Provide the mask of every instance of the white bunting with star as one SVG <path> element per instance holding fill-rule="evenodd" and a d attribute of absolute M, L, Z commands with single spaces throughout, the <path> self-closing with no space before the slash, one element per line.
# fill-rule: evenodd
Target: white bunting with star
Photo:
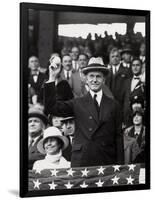
<path fill-rule="evenodd" d="M 128 165 L 115 165 L 101 166 L 81 167 L 73 168 L 53 169 L 49 169 L 43 170 L 38 173 L 37 174 L 35 170 L 29 170 L 29 191 L 38 190 L 52 190 L 65 189 L 86 188 L 95 188 L 109 186 L 131 185 L 135 185 L 139 184 L 140 166 L 140 164 L 130 164 Z"/>

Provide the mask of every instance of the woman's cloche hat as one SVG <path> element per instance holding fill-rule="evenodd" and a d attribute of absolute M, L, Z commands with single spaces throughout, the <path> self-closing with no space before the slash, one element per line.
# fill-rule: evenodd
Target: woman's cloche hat
<path fill-rule="evenodd" d="M 54 138 L 59 138 L 62 142 L 63 143 L 62 150 L 66 149 L 69 144 L 69 139 L 68 141 L 67 137 L 63 136 L 61 131 L 56 127 L 55 127 L 51 126 L 53 127 L 48 127 L 48 128 L 44 130 L 43 137 L 38 143 L 37 148 L 40 153 L 45 154 L 46 154 L 43 144 L 45 139 L 46 140 L 47 138 L 56 137 Z"/>

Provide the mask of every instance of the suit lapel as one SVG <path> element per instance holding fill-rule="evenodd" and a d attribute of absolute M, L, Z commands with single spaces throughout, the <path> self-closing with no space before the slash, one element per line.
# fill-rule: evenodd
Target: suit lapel
<path fill-rule="evenodd" d="M 34 145 L 30 147 L 29 148 L 29 152 L 31 153 L 39 151 L 37 150 L 37 146 L 38 142 L 42 139 L 43 136 L 41 135 L 36 141 Z"/>
<path fill-rule="evenodd" d="M 131 87 L 132 79 L 128 79 L 128 85 L 129 95 L 131 92 Z"/>
<path fill-rule="evenodd" d="M 140 79 L 135 86 L 132 91 L 131 90 L 131 86 L 130 88 L 131 93 L 132 92 L 136 89 L 138 89 L 140 87 L 141 83 Z M 133 78 L 132 80 L 131 78 L 131 84 L 129 85 L 132 85 Z"/>
<path fill-rule="evenodd" d="M 84 98 L 84 104 L 86 105 L 84 105 L 87 110 L 90 114 L 90 116 L 91 114 L 97 123 L 98 123 L 99 120 L 97 111 L 94 104 L 93 100 L 89 92 L 88 92 Z"/>
<path fill-rule="evenodd" d="M 101 122 L 105 121 L 109 113 L 110 104 L 108 100 L 108 97 L 107 96 L 103 94 L 100 106 L 99 119 L 100 123 Z"/>
<path fill-rule="evenodd" d="M 140 87 L 141 85 L 141 80 L 139 80 L 134 89 L 134 90 Z"/>
<path fill-rule="evenodd" d="M 116 77 L 123 72 L 123 67 L 120 63 L 119 69 L 115 75 L 115 77 Z"/>

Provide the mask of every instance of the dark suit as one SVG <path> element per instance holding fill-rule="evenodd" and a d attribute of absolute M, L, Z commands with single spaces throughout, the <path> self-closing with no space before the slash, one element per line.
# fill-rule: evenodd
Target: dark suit
<path fill-rule="evenodd" d="M 40 140 L 41 138 L 42 140 L 42 136 L 40 136 L 37 140 L 33 146 L 29 147 L 29 156 L 28 157 L 29 161 L 28 168 L 31 169 L 32 169 L 34 162 L 38 160 L 44 159 L 45 156 L 38 151 L 37 149 L 37 145 Z"/>
<path fill-rule="evenodd" d="M 61 72 L 60 76 L 61 80 L 66 80 L 69 84 L 72 89 L 72 77 L 71 79 L 72 75 L 71 73 L 71 78 L 70 76 L 68 80 L 66 76 L 65 78 L 64 70 L 64 68 Z M 73 73 L 73 72 L 72 71 L 72 73 Z"/>
<path fill-rule="evenodd" d="M 34 82 L 34 79 L 32 74 L 29 75 L 29 81 L 28 82 L 35 91 L 36 95 L 39 95 L 41 87 L 45 79 L 47 78 L 46 75 L 40 72 L 39 71 L 38 77 L 36 82 Z"/>
<path fill-rule="evenodd" d="M 123 66 L 124 65 L 120 64 L 118 72 L 114 75 L 112 69 L 112 65 L 110 71 L 110 72 L 107 78 L 107 81 L 106 82 L 112 93 L 114 97 L 119 103 L 121 107 L 122 111 L 124 108 L 124 99 L 125 91 L 123 86 L 124 86 L 126 80 L 130 77 L 130 73 L 128 68 L 123 67 Z"/>
<path fill-rule="evenodd" d="M 45 104 L 46 110 L 50 113 L 55 112 L 53 111 L 67 113 L 73 111 L 75 118 L 75 122 L 76 128 L 72 144 L 72 149 L 71 166 L 74 167 L 93 165 L 103 165 L 119 163 L 119 164 L 123 163 L 123 138 L 121 128 L 121 115 L 119 107 L 117 102 L 112 99 L 108 98 L 107 96 L 103 95 L 100 107 L 99 118 L 92 98 L 89 92 L 83 97 L 73 99 L 69 101 L 64 102 L 56 101 L 56 92 L 54 83 L 45 84 L 45 100 L 46 98 Z M 52 95 L 50 97 L 46 94 L 48 90 L 52 91 Z"/>
<path fill-rule="evenodd" d="M 63 150 L 62 154 L 64 158 L 68 161 L 71 161 L 71 158 L 72 146 L 69 136 L 65 136 L 68 138 L 69 142 L 69 143 L 68 147 L 64 150 Z"/>

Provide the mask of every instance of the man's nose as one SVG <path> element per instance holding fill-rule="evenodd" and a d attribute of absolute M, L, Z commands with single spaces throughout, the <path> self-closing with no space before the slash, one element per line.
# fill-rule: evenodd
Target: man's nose
<path fill-rule="evenodd" d="M 97 78 L 95 76 L 94 79 L 95 83 L 97 80 Z"/>
<path fill-rule="evenodd" d="M 47 141 L 47 145 L 51 145 L 51 141 Z"/>
<path fill-rule="evenodd" d="M 70 127 L 70 123 L 67 123 L 66 126 L 68 129 Z"/>
<path fill-rule="evenodd" d="M 35 123 L 36 122 L 32 121 L 31 120 L 30 125 L 34 125 Z"/>

